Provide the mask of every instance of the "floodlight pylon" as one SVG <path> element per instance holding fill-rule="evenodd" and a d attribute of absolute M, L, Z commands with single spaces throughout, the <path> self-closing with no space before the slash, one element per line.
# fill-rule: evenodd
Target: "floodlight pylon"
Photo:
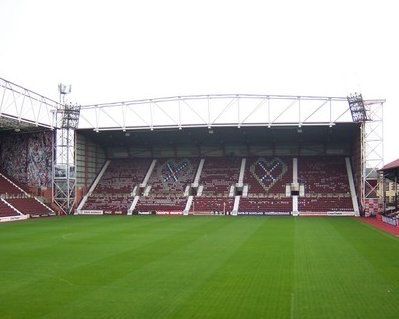
<path fill-rule="evenodd" d="M 364 100 L 361 94 L 356 93 L 348 96 L 348 101 L 353 121 L 361 124 L 361 135 L 360 140 L 361 150 L 360 154 L 361 170 L 361 176 L 360 203 L 363 211 L 366 211 L 366 201 L 369 199 L 381 198 L 381 192 L 379 192 L 379 186 L 380 174 L 379 169 L 383 166 L 384 160 L 383 151 L 384 153 L 383 142 L 383 110 L 384 100 Z"/>
<path fill-rule="evenodd" d="M 75 141 L 75 130 L 78 126 L 80 113 L 80 106 L 66 103 L 65 98 L 67 94 L 71 93 L 71 86 L 60 84 L 58 86 L 60 97 L 60 106 L 55 114 L 57 124 L 55 148 L 54 153 L 55 158 L 53 162 L 55 163 L 54 167 L 53 176 L 54 183 L 53 192 L 54 200 L 65 213 L 72 214 L 75 205 L 76 193 L 75 155 L 74 149 Z"/>

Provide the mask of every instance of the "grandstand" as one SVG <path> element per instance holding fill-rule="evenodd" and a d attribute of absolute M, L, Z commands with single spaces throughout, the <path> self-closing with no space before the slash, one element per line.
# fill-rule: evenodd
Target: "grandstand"
<path fill-rule="evenodd" d="M 84 166 L 77 166 L 78 176 L 88 176 L 88 180 L 80 180 L 77 185 L 92 185 L 77 211 L 83 214 L 97 213 L 144 214 L 182 214 L 283 215 L 297 214 L 302 215 L 354 215 L 358 214 L 356 184 L 353 172 L 360 169 L 353 166 L 352 161 L 353 144 L 359 129 L 359 123 L 340 123 L 333 127 L 307 127 L 300 133 L 293 127 L 274 129 L 261 127 L 233 128 L 213 128 L 211 135 L 208 128 L 189 128 L 182 130 L 137 131 L 127 136 L 123 131 L 103 134 L 90 130 L 77 130 L 78 149 L 97 151 L 80 154 L 82 158 L 89 159 Z M 129 203 L 121 210 L 114 210 L 108 197 L 116 198 L 116 192 L 126 197 L 119 201 Z M 136 168 L 129 186 L 123 192 L 117 189 L 126 184 L 125 173 Z M 99 181 L 93 184 L 90 178 L 89 167 L 96 167 L 99 173 L 93 172 L 91 177 Z M 104 163 L 98 163 L 99 154 L 109 154 Z M 93 198 L 101 202 L 109 202 L 104 206 L 93 206 Z M 101 190 L 102 185 L 116 185 L 105 192 Z M 120 159 L 133 151 L 137 153 L 130 159 Z M 192 140 L 196 146 L 189 145 L 188 140 Z M 82 188 L 81 193 L 87 192 Z"/>
<path fill-rule="evenodd" d="M 0 218 L 15 219 L 37 216 L 51 216 L 57 213 L 78 214 L 237 215 L 322 215 L 357 216 L 367 211 L 369 200 L 377 197 L 376 186 L 367 178 L 381 166 L 382 157 L 375 163 L 365 150 L 373 132 L 378 133 L 375 124 L 383 125 L 378 120 L 370 119 L 369 114 L 377 114 L 374 108 L 381 109 L 384 101 L 348 98 L 253 95 L 225 95 L 176 97 L 74 107 L 56 102 L 2 79 L 2 111 L 0 119 L 0 183 Z M 30 104 L 46 111 L 33 112 L 23 103 L 14 102 L 30 98 Z M 382 144 L 372 145 L 374 153 Z M 374 129 L 368 130 L 368 123 L 373 123 Z M 12 105 L 19 105 L 16 115 Z"/>

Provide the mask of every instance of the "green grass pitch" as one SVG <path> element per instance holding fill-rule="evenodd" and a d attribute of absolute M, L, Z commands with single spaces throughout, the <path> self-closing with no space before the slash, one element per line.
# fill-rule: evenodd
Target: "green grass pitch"
<path fill-rule="evenodd" d="M 0 224 L 0 318 L 191 318 L 271 318 L 351 318 L 399 318 L 399 239 L 352 218 L 234 217 L 208 216 L 184 217 L 122 216 L 73 216 L 31 220 L 26 222 Z"/>

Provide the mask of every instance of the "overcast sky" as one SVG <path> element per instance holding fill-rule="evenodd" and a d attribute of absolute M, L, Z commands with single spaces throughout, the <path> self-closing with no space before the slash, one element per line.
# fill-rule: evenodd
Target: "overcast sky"
<path fill-rule="evenodd" d="M 399 55 L 397 5 L 393 0 L 368 1 L 338 0 L 331 1 L 291 0 L 260 1 L 190 0 L 94 1 L 78 0 L 0 0 L 0 76 L 43 95 L 58 100 L 57 83 L 72 84 L 71 102 L 90 104 L 177 95 L 231 93 L 345 96 L 352 92 L 361 92 L 366 99 L 379 98 L 387 99 L 385 106 L 385 164 L 399 157 L 397 138 L 398 103 L 397 88 L 399 69 Z"/>

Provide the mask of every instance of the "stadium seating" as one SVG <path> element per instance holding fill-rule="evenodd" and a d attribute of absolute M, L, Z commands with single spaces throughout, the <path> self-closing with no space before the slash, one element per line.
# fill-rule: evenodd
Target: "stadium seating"
<path fill-rule="evenodd" d="M 0 217 L 13 216 L 20 215 L 12 208 L 14 208 L 23 214 L 28 214 L 32 216 L 44 216 L 55 215 L 55 212 L 50 208 L 35 198 L 30 195 L 16 184 L 16 183 L 7 177 L 0 173 L 0 194 L 2 198 L 0 202 Z"/>
<path fill-rule="evenodd" d="M 13 195 L 20 194 L 24 193 L 24 191 L 16 186 L 12 181 L 4 176 L 5 175 L 0 174 L 0 194 L 9 195 Z"/>
<path fill-rule="evenodd" d="M 248 184 L 248 196 L 240 198 L 239 212 L 291 212 L 292 208 L 292 198 L 286 197 L 286 193 L 285 189 L 286 185 L 292 182 L 292 158 L 276 157 L 264 157 L 260 158 L 248 158 L 244 178 L 244 184 Z"/>
<path fill-rule="evenodd" d="M 191 208 L 194 213 L 198 212 L 233 211 L 234 197 L 229 197 L 230 187 L 238 182 L 238 178 L 240 170 L 241 158 L 219 157 L 214 158 L 206 158 L 200 178 L 199 184 L 204 186 L 203 187 L 202 195 L 194 197 L 193 203 Z"/>
<path fill-rule="evenodd" d="M 202 197 L 196 197 L 193 202 L 191 210 L 192 213 L 197 214 L 208 212 L 228 212 L 233 210 L 234 198 L 220 197 L 211 197 L 204 196 Z"/>
<path fill-rule="evenodd" d="M 135 208 L 138 211 L 172 211 L 181 212 L 184 210 L 188 197 L 184 195 L 185 190 L 187 186 L 193 183 L 194 179 L 199 163 L 199 159 L 197 158 L 186 159 L 182 158 L 171 158 L 169 159 L 159 159 L 148 182 L 148 186 L 152 186 L 150 192 L 147 196 L 142 195 L 139 200 Z"/>
<path fill-rule="evenodd" d="M 201 158 L 170 158 L 168 159 L 158 159 L 146 186 L 150 187 L 150 191 L 145 195 L 142 187 L 140 194 L 132 194 L 133 186 L 141 184 L 151 163 L 151 159 L 135 159 L 113 160 L 85 204 L 84 209 L 91 210 L 101 210 L 107 213 L 126 213 L 130 206 L 135 195 L 140 196 L 134 211 L 143 212 L 161 211 L 174 212 L 182 212 L 185 208 L 188 200 L 187 187 L 193 183 Z M 298 183 L 303 186 L 304 194 L 298 197 L 298 208 L 300 213 L 352 212 L 353 207 L 344 156 L 307 156 L 298 158 Z M 292 197 L 286 195 L 286 186 L 291 184 L 293 180 L 293 157 L 248 157 L 246 163 L 243 178 L 243 186 L 247 187 L 247 191 L 238 193 L 239 199 L 238 212 L 289 213 L 293 210 Z M 236 186 L 238 182 L 242 159 L 237 157 L 210 157 L 204 159 L 204 164 L 199 179 L 199 189 L 203 190 L 195 193 L 189 213 L 199 214 L 214 212 L 228 212 L 233 210 L 236 192 L 232 192 L 232 186 Z"/>
<path fill-rule="evenodd" d="M 349 196 L 343 197 L 339 197 L 336 196 L 332 197 L 307 197 L 299 199 L 299 212 L 319 212 L 338 211 L 342 212 L 347 211 L 353 211 L 353 206 L 351 198 Z"/>
<path fill-rule="evenodd" d="M 126 214 L 134 197 L 131 193 L 135 185 L 140 184 L 144 178 L 151 161 L 150 159 L 118 159 L 116 160 L 112 160 L 110 164 L 91 195 L 86 202 L 83 209 L 88 210 L 102 210 L 106 212 Z"/>
<path fill-rule="evenodd" d="M 9 198 L 8 197 L 7 202 L 24 214 L 28 214 L 32 216 L 44 216 L 55 215 L 55 213 L 48 207 L 36 199 L 32 197 L 22 197 L 20 198 Z"/>
<path fill-rule="evenodd" d="M 0 217 L 16 216 L 19 215 L 19 214 L 2 200 L 0 200 Z"/>
<path fill-rule="evenodd" d="M 299 182 L 304 185 L 305 197 L 299 197 L 298 205 L 300 213 L 301 212 L 353 211 L 353 206 L 350 191 L 347 172 L 344 157 L 336 156 L 317 156 L 319 157 L 312 156 L 308 157 L 302 157 L 298 159 L 298 174 Z"/>

